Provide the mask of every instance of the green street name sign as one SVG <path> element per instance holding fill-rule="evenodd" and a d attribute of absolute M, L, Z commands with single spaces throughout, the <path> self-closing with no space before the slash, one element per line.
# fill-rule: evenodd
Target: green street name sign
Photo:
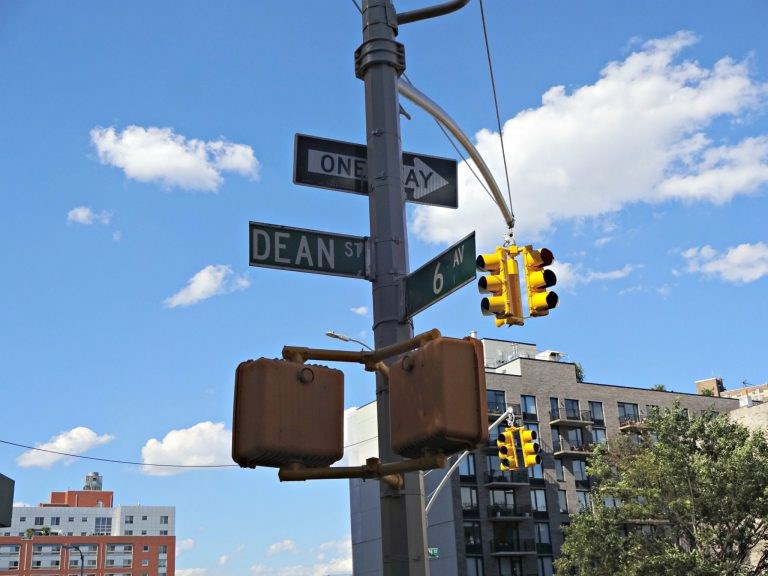
<path fill-rule="evenodd" d="M 406 277 L 406 317 L 411 318 L 416 314 L 470 282 L 476 277 L 476 256 L 475 233 L 473 232 L 466 237 Z"/>
<path fill-rule="evenodd" d="M 265 267 L 368 279 L 368 244 L 367 237 L 349 236 L 269 224 L 249 222 L 250 245 L 249 250 L 249 262 L 251 266 Z"/>

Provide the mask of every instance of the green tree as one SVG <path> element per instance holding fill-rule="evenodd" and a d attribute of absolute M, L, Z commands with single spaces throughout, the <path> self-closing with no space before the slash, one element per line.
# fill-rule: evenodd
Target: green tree
<path fill-rule="evenodd" d="M 577 362 L 575 363 L 574 363 L 576 378 L 577 382 L 584 382 L 584 377 L 585 375 L 584 370 L 581 364 Z"/>
<path fill-rule="evenodd" d="M 708 413 L 690 420 L 685 411 L 677 407 L 650 415 L 645 433 L 639 437 L 619 436 L 596 448 L 590 457 L 588 472 L 595 482 L 591 492 L 591 505 L 572 518 L 556 567 L 559 574 L 575 573 L 584 576 L 755 576 L 768 573 L 768 549 L 763 545 L 768 532 L 768 445 L 763 431 L 752 432 L 723 415 Z"/>

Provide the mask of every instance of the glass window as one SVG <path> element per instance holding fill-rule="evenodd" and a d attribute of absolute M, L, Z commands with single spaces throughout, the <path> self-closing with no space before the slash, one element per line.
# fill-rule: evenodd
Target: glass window
<path fill-rule="evenodd" d="M 502 414 L 506 409 L 505 395 L 503 390 L 486 390 L 486 395 L 488 410 L 488 414 Z"/>
<path fill-rule="evenodd" d="M 133 535 L 133 531 L 131 530 L 126 530 L 125 533 L 125 535 Z"/>
<path fill-rule="evenodd" d="M 164 536 L 168 535 L 168 530 L 160 530 L 160 531 L 159 535 Z"/>
<path fill-rule="evenodd" d="M 551 430 L 551 434 L 553 451 L 556 452 L 561 450 L 561 445 L 559 431 L 558 427 L 552 425 Z"/>
<path fill-rule="evenodd" d="M 554 397 L 550 397 L 550 420 L 556 420 L 560 418 L 560 409 L 558 401 L 558 398 Z"/>
<path fill-rule="evenodd" d="M 524 419 L 530 419 L 537 420 L 537 415 L 536 400 L 535 396 L 525 395 L 521 395 L 521 405 Z"/>
<path fill-rule="evenodd" d="M 552 557 L 540 557 L 539 560 L 538 572 L 538 576 L 553 576 L 554 573 L 553 568 L 553 561 Z"/>
<path fill-rule="evenodd" d="M 25 516 L 21 516 L 19 520 L 21 521 L 19 522 L 26 522 L 26 518 Z"/>
<path fill-rule="evenodd" d="M 460 488 L 462 505 L 463 510 L 477 510 L 477 488 L 473 487 L 463 486 Z"/>
<path fill-rule="evenodd" d="M 459 475 L 467 477 L 475 477 L 475 463 L 474 454 L 470 453 L 460 462 L 459 467 Z"/>
<path fill-rule="evenodd" d="M 44 518 L 42 517 L 35 517 L 34 521 L 34 525 L 36 526 L 40 526 L 44 525 Z"/>
<path fill-rule="evenodd" d="M 514 508 L 514 492 L 509 490 L 489 490 L 490 501 L 492 506 L 499 506 L 509 508 Z"/>
<path fill-rule="evenodd" d="M 73 517 L 68 517 L 68 522 L 74 522 L 75 518 Z"/>
<path fill-rule="evenodd" d="M 60 517 L 51 517 L 50 521 L 50 525 L 52 526 L 56 526 L 60 525 Z"/>
<path fill-rule="evenodd" d="M 528 475 L 530 479 L 544 479 L 543 465 L 540 463 L 528 468 Z"/>
<path fill-rule="evenodd" d="M 561 482 L 565 481 L 563 464 L 562 459 L 556 458 L 554 460 L 555 465 L 556 479 Z"/>
<path fill-rule="evenodd" d="M 506 557 L 497 559 L 499 576 L 521 576 L 523 573 L 521 559 L 517 558 Z"/>
<path fill-rule="evenodd" d="M 157 561 L 157 567 L 160 568 L 166 568 L 168 561 L 163 558 L 161 558 L 161 559 Z"/>
<path fill-rule="evenodd" d="M 141 519 L 143 520 L 141 521 L 145 521 L 149 518 L 145 515 L 143 515 Z"/>
<path fill-rule="evenodd" d="M 593 401 L 589 401 L 589 409 L 591 413 L 592 420 L 598 423 L 604 422 L 603 406 L 601 402 Z"/>
<path fill-rule="evenodd" d="M 158 554 L 167 554 L 167 545 L 161 545 L 159 546 L 158 547 Z"/>
<path fill-rule="evenodd" d="M 567 492 L 564 490 L 558 490 L 558 500 L 559 512 L 563 514 L 568 514 L 567 496 Z"/>
<path fill-rule="evenodd" d="M 467 557 L 466 561 L 467 569 L 467 576 L 484 576 L 483 568 L 482 557 Z"/>
<path fill-rule="evenodd" d="M 586 462 L 582 460 L 573 460 L 572 465 L 574 479 L 578 481 L 587 481 Z"/>
<path fill-rule="evenodd" d="M 149 560 L 147 559 L 142 559 L 142 566 L 148 566 L 149 564 Z"/>
<path fill-rule="evenodd" d="M 537 544 L 547 544 L 551 543 L 550 538 L 550 528 L 548 523 L 539 522 L 535 524 L 535 540 Z"/>
<path fill-rule="evenodd" d="M 590 507 L 591 503 L 589 492 L 580 490 L 577 490 L 576 493 L 577 501 L 577 505 L 579 510 Z"/>
<path fill-rule="evenodd" d="M 620 425 L 633 424 L 639 422 L 639 413 L 637 404 L 618 402 L 619 421 Z"/>
<path fill-rule="evenodd" d="M 581 428 L 568 428 L 566 431 L 566 438 L 568 446 L 571 450 L 584 450 L 583 433 Z"/>
<path fill-rule="evenodd" d="M 606 430 L 603 428 L 593 428 L 592 432 L 593 442 L 597 444 L 601 444 L 605 443 L 607 438 L 606 435 Z"/>
<path fill-rule="evenodd" d="M 111 531 L 112 517 L 95 517 L 95 534 L 100 535 L 110 535 Z"/>
<path fill-rule="evenodd" d="M 168 524 L 169 517 L 167 516 L 160 516 L 160 524 Z"/>
<path fill-rule="evenodd" d="M 149 552 L 149 547 L 148 545 L 144 545 L 143 548 L 143 552 Z"/>
<path fill-rule="evenodd" d="M 464 527 L 464 532 L 465 544 L 469 546 L 480 546 L 482 542 L 481 538 L 480 521 L 464 521 L 463 525 Z"/>
<path fill-rule="evenodd" d="M 125 520 L 125 524 L 133 524 L 133 515 L 126 515 Z"/>
<path fill-rule="evenodd" d="M 567 418 L 573 420 L 580 420 L 580 410 L 579 403 L 577 399 L 565 399 L 565 409 Z"/>
<path fill-rule="evenodd" d="M 533 511 L 538 512 L 547 512 L 545 489 L 531 489 L 530 493 L 531 497 L 531 503 Z"/>

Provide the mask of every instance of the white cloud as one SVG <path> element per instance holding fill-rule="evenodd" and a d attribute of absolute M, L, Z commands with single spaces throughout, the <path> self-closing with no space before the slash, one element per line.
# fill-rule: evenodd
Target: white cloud
<path fill-rule="evenodd" d="M 177 468 L 149 466 L 145 464 L 173 464 L 205 466 L 231 464 L 231 431 L 225 429 L 224 423 L 214 423 L 209 421 L 199 423 L 187 429 L 173 430 L 167 433 L 162 440 L 150 439 L 142 449 L 143 472 L 150 475 L 166 476 L 181 473 L 185 469 Z"/>
<path fill-rule="evenodd" d="M 86 427 L 77 427 L 63 432 L 44 443 L 35 445 L 39 450 L 32 450 L 23 453 L 16 458 L 16 463 L 22 467 L 34 467 L 49 468 L 58 461 L 64 460 L 67 456 L 53 452 L 59 452 L 74 455 L 82 454 L 96 447 L 114 440 L 114 436 L 107 434 L 99 436 L 92 430 Z M 40 450 L 48 450 L 52 452 L 44 452 Z"/>
<path fill-rule="evenodd" d="M 681 60 L 679 53 L 697 42 L 693 34 L 682 32 L 669 37 L 648 42 L 624 60 L 607 64 L 596 82 L 569 92 L 560 85 L 545 92 L 540 107 L 522 111 L 505 123 L 503 130 L 518 237 L 541 237 L 559 221 L 606 215 L 638 202 L 658 203 L 673 200 L 695 200 L 721 204 L 740 194 L 753 193 L 768 183 L 768 135 L 755 135 L 730 145 L 715 145 L 706 131 L 717 118 L 740 120 L 768 102 L 768 86 L 751 79 L 748 63 L 722 58 L 709 69 L 692 60 Z M 441 244 L 454 241 L 475 228 L 478 232 L 478 246 L 497 243 L 505 230 L 500 214 L 464 163 L 459 166 L 459 210 L 450 210 L 417 205 L 412 216 L 413 229 L 421 239 Z M 476 146 L 499 182 L 505 183 L 498 134 L 482 129 L 476 136 Z M 498 222 L 497 228 L 489 230 L 488 222 Z"/>
<path fill-rule="evenodd" d="M 229 561 L 229 556 L 226 554 L 224 554 L 219 557 L 218 562 L 219 565 L 226 565 Z"/>
<path fill-rule="evenodd" d="M 742 244 L 728 249 L 721 254 L 709 245 L 691 248 L 682 252 L 683 258 L 687 260 L 686 271 L 690 272 L 719 277 L 722 281 L 740 284 L 750 283 L 768 275 L 768 244 L 760 242 L 754 244 Z"/>
<path fill-rule="evenodd" d="M 143 182 L 159 182 L 166 186 L 193 190 L 216 191 L 223 181 L 222 172 L 226 171 L 235 172 L 253 179 L 258 178 L 259 164 L 250 146 L 227 142 L 223 140 L 205 141 L 194 139 L 187 140 L 183 135 L 178 135 L 170 128 L 129 126 L 119 133 L 112 127 L 106 128 L 97 127 L 90 131 L 91 140 L 97 150 L 101 162 L 123 169 L 126 177 Z"/>
<path fill-rule="evenodd" d="M 627 277 L 633 272 L 634 267 L 630 265 L 626 265 L 619 269 L 604 271 L 585 270 L 581 264 L 573 264 L 562 262 L 556 262 L 551 267 L 555 273 L 557 278 L 557 284 L 553 290 L 563 289 L 567 290 L 575 288 L 577 285 L 588 284 L 594 282 L 619 280 Z"/>
<path fill-rule="evenodd" d="M 12 506 L 15 507 L 31 507 L 34 505 L 22 502 L 18 501 L 20 502 L 13 502 Z"/>
<path fill-rule="evenodd" d="M 368 307 L 364 306 L 360 306 L 358 307 L 354 307 L 350 309 L 350 311 L 357 315 L 364 316 L 368 313 Z"/>
<path fill-rule="evenodd" d="M 274 543 L 270 545 L 266 555 L 271 556 L 277 554 L 286 553 L 295 554 L 299 553 L 297 545 L 295 541 L 290 539 L 286 539 L 279 542 Z"/>
<path fill-rule="evenodd" d="M 90 207 L 84 206 L 79 206 L 70 210 L 67 214 L 67 221 L 73 223 L 85 225 L 90 225 L 96 223 L 104 224 L 105 225 L 109 224 L 112 216 L 112 212 L 106 211 L 94 212 Z"/>
<path fill-rule="evenodd" d="M 335 556 L 341 555 L 344 556 L 351 556 L 352 550 L 351 538 L 347 537 L 347 538 L 339 540 L 321 543 L 318 547 L 318 560 L 324 560 L 329 554 Z"/>
<path fill-rule="evenodd" d="M 185 552 L 190 550 L 195 547 L 195 541 L 190 538 L 179 540 L 177 543 L 175 554 L 177 558 L 178 557 Z"/>
<path fill-rule="evenodd" d="M 247 277 L 235 275 L 230 266 L 224 265 L 209 265 L 198 272 L 188 281 L 187 286 L 164 301 L 164 305 L 169 308 L 174 308 L 180 306 L 189 306 L 214 296 L 229 293 L 247 288 L 251 284 Z"/>

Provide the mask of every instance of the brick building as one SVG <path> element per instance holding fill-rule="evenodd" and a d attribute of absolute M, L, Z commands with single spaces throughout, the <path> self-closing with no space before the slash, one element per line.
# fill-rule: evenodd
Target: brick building
<path fill-rule="evenodd" d="M 505 422 L 490 431 L 488 445 L 469 454 L 433 504 L 427 517 L 430 572 L 444 576 L 551 576 L 554 559 L 558 556 L 563 539 L 562 525 L 569 523 L 569 515 L 589 503 L 590 480 L 585 472 L 588 447 L 613 435 L 641 433 L 645 417 L 651 411 L 679 404 L 693 415 L 710 408 L 726 413 L 739 406 L 736 399 L 577 381 L 575 364 L 563 361 L 563 353 L 550 350 L 539 352 L 533 344 L 484 339 L 489 426 L 511 405 L 526 428 L 537 430 L 542 448 L 542 463 L 529 469 L 500 472 L 495 439 Z M 370 576 L 382 574 L 378 483 L 350 480 L 350 490 L 354 575 Z M 348 465 L 358 465 L 377 452 L 375 403 L 348 412 Z M 427 501 L 447 470 L 435 470 L 423 475 Z"/>
<path fill-rule="evenodd" d="M 0 576 L 173 576 L 175 572 L 175 508 L 171 506 L 114 506 L 114 492 L 102 490 L 101 475 L 92 473 L 87 476 L 84 489 L 79 491 L 51 492 L 49 502 L 33 507 L 13 507 L 11 527 L 0 529 Z"/>

